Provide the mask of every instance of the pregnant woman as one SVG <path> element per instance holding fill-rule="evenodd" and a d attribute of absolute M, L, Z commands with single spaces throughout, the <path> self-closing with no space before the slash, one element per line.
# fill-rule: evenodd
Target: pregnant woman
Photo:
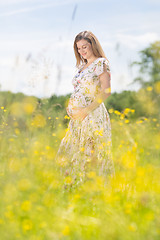
<path fill-rule="evenodd" d="M 72 93 L 66 110 L 70 118 L 67 131 L 65 136 L 62 140 L 59 147 L 56 157 L 57 164 L 61 167 L 62 176 L 66 177 L 66 175 L 71 177 L 71 184 L 82 182 L 89 173 L 94 171 L 99 176 L 114 176 L 115 174 L 114 166 L 111 149 L 112 144 L 111 137 L 111 126 L 109 114 L 103 102 L 107 97 L 111 95 L 110 86 L 110 80 L 111 80 L 109 63 L 99 42 L 95 35 L 89 31 L 83 31 L 76 36 L 74 42 L 74 50 L 76 61 L 77 72 L 72 81 L 74 88 L 74 92 Z"/>

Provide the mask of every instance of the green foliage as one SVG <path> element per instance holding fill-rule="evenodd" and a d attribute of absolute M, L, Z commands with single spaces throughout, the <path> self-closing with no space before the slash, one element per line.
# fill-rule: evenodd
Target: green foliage
<path fill-rule="evenodd" d="M 158 81 L 160 81 L 160 41 L 155 41 L 157 42 L 152 43 L 149 47 L 139 52 L 140 56 L 140 61 L 138 62 L 134 62 L 130 65 L 132 66 L 136 66 L 135 65 L 139 67 L 139 70 L 140 76 L 135 79 L 134 82 L 138 82 L 137 81 L 141 84 L 142 87 L 152 86 Z"/>

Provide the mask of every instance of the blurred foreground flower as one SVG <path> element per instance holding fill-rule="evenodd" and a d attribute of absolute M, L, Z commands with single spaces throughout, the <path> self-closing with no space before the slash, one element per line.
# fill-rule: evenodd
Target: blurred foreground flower
<path fill-rule="evenodd" d="M 44 116 L 40 114 L 36 114 L 38 115 L 35 115 L 32 121 L 32 125 L 36 127 L 44 127 L 46 124 L 46 120 Z"/>

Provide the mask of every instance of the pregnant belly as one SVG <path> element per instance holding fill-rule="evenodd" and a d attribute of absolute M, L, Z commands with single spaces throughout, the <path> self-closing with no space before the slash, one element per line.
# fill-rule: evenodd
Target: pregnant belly
<path fill-rule="evenodd" d="M 86 101 L 84 95 L 83 95 L 79 93 L 75 93 L 75 94 L 73 93 L 70 98 L 69 101 L 68 106 L 68 110 L 71 115 L 75 110 L 72 109 L 75 107 L 85 107 L 86 105 Z"/>

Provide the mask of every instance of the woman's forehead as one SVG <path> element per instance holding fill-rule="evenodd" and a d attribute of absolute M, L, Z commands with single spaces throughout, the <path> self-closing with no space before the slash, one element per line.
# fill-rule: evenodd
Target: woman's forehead
<path fill-rule="evenodd" d="M 84 39 L 82 39 L 77 42 L 77 47 L 80 47 L 84 45 L 87 45 L 89 43 Z"/>

